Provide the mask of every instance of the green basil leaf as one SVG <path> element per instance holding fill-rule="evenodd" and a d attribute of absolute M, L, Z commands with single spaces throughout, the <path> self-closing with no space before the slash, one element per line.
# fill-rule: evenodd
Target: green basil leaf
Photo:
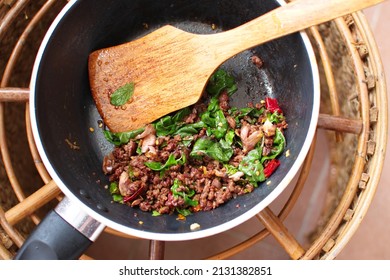
<path fill-rule="evenodd" d="M 198 205 L 198 201 L 194 200 L 191 199 L 192 195 L 193 197 L 195 193 L 195 190 L 185 187 L 186 191 L 177 191 L 177 190 L 180 186 L 183 183 L 177 179 L 176 180 L 175 178 L 174 183 L 171 188 L 171 190 L 174 196 L 181 196 L 184 200 L 186 205 L 191 206 L 196 206 Z"/>
<path fill-rule="evenodd" d="M 198 133 L 201 129 L 205 127 L 205 124 L 201 121 L 191 124 L 185 124 L 180 127 L 174 134 L 176 135 L 180 135 L 182 139 L 183 138 L 189 136 L 193 136 L 193 135 Z"/>
<path fill-rule="evenodd" d="M 119 191 L 118 184 L 115 182 L 111 182 L 109 186 L 109 190 L 110 194 L 117 194 L 121 193 Z"/>
<path fill-rule="evenodd" d="M 231 146 L 225 140 L 221 139 L 220 141 L 215 143 L 208 149 L 207 154 L 211 157 L 223 163 L 229 161 L 232 156 L 234 152 Z"/>
<path fill-rule="evenodd" d="M 203 123 L 207 126 L 207 135 L 212 136 L 210 135 L 214 135 L 217 139 L 220 139 L 224 137 L 227 131 L 229 126 L 227 121 L 222 110 L 218 109 L 214 112 L 206 111 L 201 115 L 201 119 Z"/>
<path fill-rule="evenodd" d="M 280 123 L 285 119 L 284 115 L 279 114 L 277 111 L 275 111 L 271 114 L 267 114 L 267 118 L 271 123 L 276 124 Z"/>
<path fill-rule="evenodd" d="M 134 92 L 134 83 L 128 83 L 123 86 L 119 88 L 111 94 L 110 99 L 110 103 L 115 106 L 121 106 L 127 103 L 133 94 Z"/>
<path fill-rule="evenodd" d="M 274 138 L 273 147 L 270 154 L 269 155 L 262 158 L 261 161 L 263 164 L 265 160 L 273 159 L 280 155 L 283 151 L 285 148 L 286 144 L 286 140 L 283 134 L 280 130 L 281 129 L 277 128 L 275 134 Z"/>
<path fill-rule="evenodd" d="M 225 141 L 230 145 L 232 145 L 234 141 L 235 134 L 234 130 L 230 129 L 229 129 L 225 135 Z"/>
<path fill-rule="evenodd" d="M 258 118 L 262 115 L 263 115 L 265 108 L 263 107 L 258 109 L 256 108 L 248 108 L 251 109 L 248 114 L 249 116 L 257 119 Z"/>
<path fill-rule="evenodd" d="M 177 127 L 175 123 L 172 121 L 172 117 L 170 116 L 165 116 L 157 121 L 155 124 L 156 134 L 158 136 L 164 136 L 171 135 L 175 132 Z"/>
<path fill-rule="evenodd" d="M 213 95 L 217 95 L 221 93 L 222 91 L 226 89 L 229 95 L 233 94 L 237 89 L 237 88 L 234 77 L 223 69 L 218 69 L 210 78 L 206 88 L 207 92 Z"/>
<path fill-rule="evenodd" d="M 235 167 L 235 166 L 228 164 L 224 164 L 225 170 L 226 168 L 226 172 L 228 175 L 232 175 L 239 171 L 238 168 Z"/>
<path fill-rule="evenodd" d="M 229 109 L 229 113 L 235 120 L 237 128 L 241 126 L 240 120 L 245 117 L 248 116 L 253 119 L 252 123 L 256 122 L 259 117 L 263 114 L 264 110 L 264 108 L 263 107 L 258 109 L 256 108 L 244 107 L 246 108 L 239 108 L 233 107 Z"/>
<path fill-rule="evenodd" d="M 198 205 L 198 201 L 190 199 L 189 197 L 185 195 L 184 198 L 185 204 L 189 206 L 196 206 Z"/>
<path fill-rule="evenodd" d="M 226 140 L 222 139 L 218 142 L 216 142 L 206 137 L 197 140 L 194 144 L 194 146 L 190 154 L 190 156 L 195 158 L 199 158 L 206 155 L 212 158 L 221 162 L 228 162 L 233 154 L 234 152 L 231 146 Z"/>
<path fill-rule="evenodd" d="M 155 171 L 160 171 L 162 170 L 164 165 L 160 162 L 145 162 L 144 164 L 151 169 Z"/>
<path fill-rule="evenodd" d="M 218 96 L 217 94 L 216 96 L 212 97 L 209 102 L 207 109 L 208 112 L 215 112 L 216 110 L 220 109 L 219 105 L 219 101 Z"/>
<path fill-rule="evenodd" d="M 185 209 L 176 207 L 176 210 L 177 212 L 185 217 L 186 217 L 192 214 L 192 213 L 189 209 Z"/>
<path fill-rule="evenodd" d="M 131 139 L 135 138 L 138 135 L 142 133 L 145 129 L 146 128 L 140 128 L 135 130 L 127 132 L 113 133 L 107 130 L 104 130 L 103 133 L 106 139 L 111 143 L 117 146 L 128 143 L 130 140 Z"/>
<path fill-rule="evenodd" d="M 112 197 L 114 202 L 123 203 L 123 196 L 119 194 L 113 194 Z"/>
<path fill-rule="evenodd" d="M 171 186 L 171 190 L 173 194 L 177 194 L 177 190 L 179 187 L 181 183 L 178 179 L 175 179 L 173 185 Z"/>
<path fill-rule="evenodd" d="M 243 172 L 248 180 L 253 183 L 261 182 L 266 180 L 264 173 L 264 168 L 261 162 L 261 149 L 253 149 L 243 158 L 238 167 L 238 170 Z M 254 184 L 255 186 L 258 184 Z"/>
<path fill-rule="evenodd" d="M 205 155 L 207 155 L 207 150 L 213 143 L 214 142 L 210 139 L 205 137 L 198 139 L 194 144 L 192 151 L 190 152 L 190 156 L 196 158 L 200 158 Z"/>
<path fill-rule="evenodd" d="M 186 160 L 186 157 L 184 152 L 180 158 L 176 160 L 173 154 L 170 155 L 165 163 L 163 164 L 160 162 L 145 162 L 144 164 L 151 169 L 155 171 L 164 171 L 168 169 L 170 167 L 176 165 L 181 165 L 185 164 Z"/>
<path fill-rule="evenodd" d="M 175 135 L 180 135 L 182 139 L 186 137 L 193 136 L 193 135 L 198 133 L 198 129 L 197 129 L 193 126 L 183 126 L 182 128 L 178 129 L 175 133 Z"/>
<path fill-rule="evenodd" d="M 187 108 L 184 108 L 180 110 L 175 114 L 173 115 L 172 119 L 174 123 L 182 122 L 186 116 L 187 116 L 191 113 L 191 109 L 189 107 L 185 107 Z"/>
<path fill-rule="evenodd" d="M 152 212 L 152 216 L 157 217 L 155 216 L 160 216 L 161 215 L 157 210 L 153 210 Z"/>
<path fill-rule="evenodd" d="M 215 125 L 213 133 L 217 139 L 220 139 L 224 137 L 227 131 L 229 126 L 227 121 L 222 110 L 218 110 L 215 114 Z"/>
<path fill-rule="evenodd" d="M 183 119 L 191 113 L 190 107 L 189 109 L 188 107 L 178 111 L 177 113 L 173 115 L 169 115 L 159 119 L 158 121 L 153 124 L 155 124 L 156 134 L 158 136 L 163 136 L 172 135 L 176 133 L 178 129 L 182 127 L 184 124 L 182 123 Z"/>

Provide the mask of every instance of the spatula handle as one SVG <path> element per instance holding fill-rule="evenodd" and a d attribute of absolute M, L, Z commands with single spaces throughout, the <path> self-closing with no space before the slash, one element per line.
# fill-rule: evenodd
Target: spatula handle
<path fill-rule="evenodd" d="M 219 51 L 218 55 L 224 56 L 225 59 L 245 50 L 272 40 L 334 19 L 366 8 L 377 4 L 385 0 L 295 0 L 249 22 L 234 29 L 220 33 L 215 38 L 214 44 L 214 49 Z"/>

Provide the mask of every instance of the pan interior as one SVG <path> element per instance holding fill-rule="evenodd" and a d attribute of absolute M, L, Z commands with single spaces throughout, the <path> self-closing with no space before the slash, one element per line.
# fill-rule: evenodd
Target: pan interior
<path fill-rule="evenodd" d="M 178 221 L 176 215 L 165 215 L 153 218 L 149 213 L 111 202 L 111 197 L 105 187 L 109 181 L 101 169 L 103 157 L 114 148 L 104 138 L 99 124 L 100 118 L 89 91 L 87 60 L 92 51 L 105 47 L 113 46 L 142 36 L 167 23 L 194 33 L 213 33 L 233 28 L 277 7 L 279 3 L 269 0 L 257 1 L 251 0 L 233 1 L 229 0 L 169 1 L 84 0 L 70 2 L 61 19 L 56 22 L 36 63 L 37 67 L 33 90 L 34 101 L 32 113 L 37 125 L 38 141 L 42 148 L 42 157 L 50 174 L 65 193 L 79 200 L 93 216 L 109 226 L 134 235 L 159 239 L 185 239 L 210 235 L 230 228 L 248 219 L 268 204 L 270 195 L 278 188 L 280 192 L 293 177 L 292 171 L 298 157 L 302 157 L 302 149 L 307 143 L 307 135 L 312 125 L 315 86 L 313 82 L 312 66 L 302 36 L 298 33 L 276 40 L 239 54 L 221 66 L 236 77 L 239 89 L 232 99 L 233 106 L 245 106 L 250 101 L 258 101 L 267 96 L 277 98 L 287 118 L 289 126 L 286 132 L 287 148 L 291 156 L 281 156 L 282 164 L 273 175 L 269 183 L 262 184 L 252 193 L 238 198 L 212 211 L 193 214 L 184 221 Z M 252 64 L 250 58 L 255 53 L 265 62 L 260 70 Z M 192 235 L 190 227 L 193 223 L 201 224 L 201 229 Z"/>

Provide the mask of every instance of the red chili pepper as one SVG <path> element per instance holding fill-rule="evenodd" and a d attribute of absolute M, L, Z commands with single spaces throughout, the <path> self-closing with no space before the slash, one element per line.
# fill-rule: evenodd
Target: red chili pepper
<path fill-rule="evenodd" d="M 269 178 L 272 174 L 277 168 L 280 164 L 280 161 L 277 159 L 271 159 L 266 165 L 264 169 L 264 174 L 266 178 Z"/>
<path fill-rule="evenodd" d="M 277 99 L 266 97 L 265 101 L 266 103 L 266 109 L 273 113 L 276 111 L 280 114 L 282 113 L 282 111 L 278 104 L 278 103 Z"/>
<path fill-rule="evenodd" d="M 145 187 L 143 186 L 141 187 L 135 192 L 133 194 L 129 196 L 125 196 L 123 199 L 124 202 L 129 202 L 135 200 L 141 193 L 144 189 Z"/>
<path fill-rule="evenodd" d="M 193 213 L 194 212 L 198 212 L 202 210 L 200 204 L 197 205 L 193 207 L 192 208 Z"/>

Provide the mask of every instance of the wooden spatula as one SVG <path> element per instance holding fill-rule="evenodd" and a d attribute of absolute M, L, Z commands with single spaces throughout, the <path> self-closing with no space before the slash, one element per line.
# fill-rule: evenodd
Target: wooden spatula
<path fill-rule="evenodd" d="M 99 112 L 105 123 L 112 132 L 121 132 L 133 130 L 153 121 L 169 113 L 196 103 L 199 99 L 208 80 L 218 66 L 231 57 L 243 51 L 271 40 L 336 18 L 368 7 L 384 0 L 296 0 L 272 11 L 241 26 L 228 31 L 210 35 L 199 35 L 188 33 L 168 25 L 161 28 L 137 40 L 117 46 L 95 51 L 89 56 L 89 75 L 91 90 Z"/>

